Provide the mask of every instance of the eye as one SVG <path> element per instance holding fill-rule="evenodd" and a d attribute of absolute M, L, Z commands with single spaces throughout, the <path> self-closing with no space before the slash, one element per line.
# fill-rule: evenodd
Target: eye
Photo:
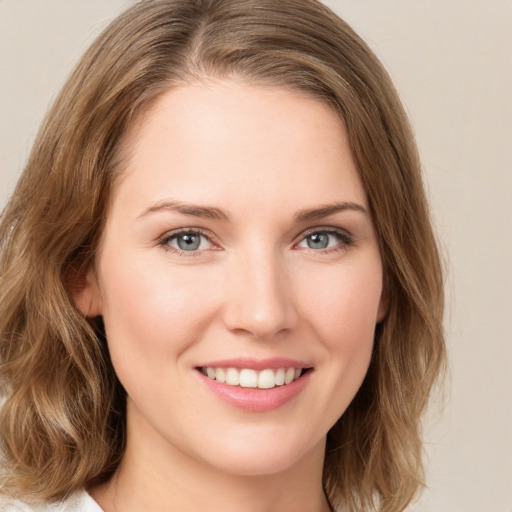
<path fill-rule="evenodd" d="M 208 236 L 197 230 L 181 230 L 181 231 L 168 234 L 165 235 L 160 242 L 160 245 L 164 246 L 167 250 L 172 250 L 179 253 L 186 252 L 192 253 L 195 252 L 212 249 L 214 245 Z"/>
<path fill-rule="evenodd" d="M 340 249 L 353 244 L 353 240 L 351 236 L 342 231 L 334 230 L 317 230 L 307 233 L 304 237 L 297 245 L 298 247 L 316 250 Z"/>

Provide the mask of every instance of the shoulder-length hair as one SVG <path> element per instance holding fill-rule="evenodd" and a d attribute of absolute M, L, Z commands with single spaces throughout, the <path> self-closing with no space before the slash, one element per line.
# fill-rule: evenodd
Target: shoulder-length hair
<path fill-rule="evenodd" d="M 163 92 L 177 85 L 212 78 L 231 78 L 303 91 L 332 107 L 344 121 L 357 167 L 366 192 L 383 262 L 385 286 L 390 306 L 386 317 L 376 328 L 373 356 L 367 376 L 350 406 L 328 434 L 323 486 L 332 504 L 351 512 L 373 507 L 383 512 L 403 511 L 422 485 L 423 474 L 420 418 L 445 358 L 443 331 L 443 282 L 440 261 L 423 188 L 419 158 L 407 117 L 387 73 L 367 46 L 345 22 L 315 0 L 162 0 L 139 2 L 114 21 L 87 51 L 66 83 L 42 125 L 23 174 L 1 218 L 0 285 L 0 383 L 4 401 L 0 421 L 0 439 L 3 458 L 1 489 L 5 493 L 55 501 L 77 490 L 108 480 L 117 468 L 125 449 L 125 394 L 112 368 L 100 319 L 84 318 L 70 298 L 70 276 L 93 266 L 116 176 L 123 170 L 123 135 L 136 117 Z"/>

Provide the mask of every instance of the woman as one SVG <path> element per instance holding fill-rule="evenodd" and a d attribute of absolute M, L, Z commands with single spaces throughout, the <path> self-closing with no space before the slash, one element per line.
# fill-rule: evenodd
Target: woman
<path fill-rule="evenodd" d="M 0 329 L 4 404 L 0 424 L 4 464 L 1 489 L 17 506 L 87 510 L 263 510 L 296 511 L 361 510 L 402 511 L 413 498 L 422 482 L 420 418 L 444 360 L 442 274 L 422 185 L 419 160 L 406 116 L 388 77 L 373 54 L 344 22 L 314 0 L 142 1 L 112 23 L 86 53 L 49 112 L 22 177 L 2 217 Z"/>

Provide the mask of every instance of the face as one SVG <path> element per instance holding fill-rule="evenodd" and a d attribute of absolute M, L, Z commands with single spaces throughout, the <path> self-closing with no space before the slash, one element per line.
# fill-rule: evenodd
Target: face
<path fill-rule="evenodd" d="M 288 468 L 323 450 L 327 431 L 345 411 L 362 382 L 370 361 L 376 322 L 384 315 L 381 259 L 368 211 L 367 199 L 350 152 L 344 125 L 325 104 L 290 90 L 223 82 L 174 88 L 162 95 L 128 135 L 129 161 L 114 194 L 95 270 L 90 272 L 88 285 L 77 298 L 79 306 L 103 317 L 113 365 L 128 395 L 129 448 L 139 438 L 155 453 L 183 457 L 237 474 L 271 474 Z"/>

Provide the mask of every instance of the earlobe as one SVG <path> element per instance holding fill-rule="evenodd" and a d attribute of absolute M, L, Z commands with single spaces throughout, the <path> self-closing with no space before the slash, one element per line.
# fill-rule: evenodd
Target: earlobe
<path fill-rule="evenodd" d="M 377 312 L 377 323 L 379 323 L 383 321 L 388 312 L 389 308 L 389 296 L 386 290 L 383 290 L 381 296 Z"/>
<path fill-rule="evenodd" d="M 69 269 L 67 276 L 67 288 L 71 298 L 79 310 L 87 317 L 95 317 L 102 314 L 102 301 L 96 275 L 94 270 L 91 266 L 86 272 L 80 272 L 73 268 Z"/>

